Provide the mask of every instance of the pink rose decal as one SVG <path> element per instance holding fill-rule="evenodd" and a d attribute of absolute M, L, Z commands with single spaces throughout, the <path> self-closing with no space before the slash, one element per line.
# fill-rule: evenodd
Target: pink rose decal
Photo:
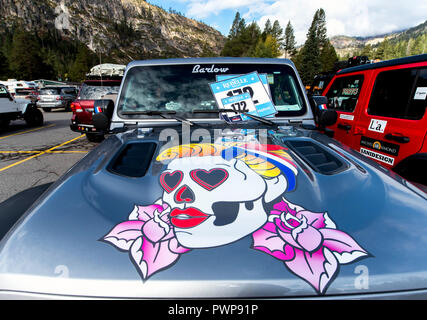
<path fill-rule="evenodd" d="M 178 242 L 173 231 L 173 227 L 170 223 L 169 218 L 170 206 L 166 203 L 148 205 L 146 206 L 136 206 L 129 216 L 129 220 L 118 224 L 105 236 L 101 240 L 111 244 L 123 251 L 129 251 L 132 259 L 143 279 L 145 280 L 155 273 L 166 268 L 175 262 L 180 256 L 180 255 L 189 251 L 189 249 L 182 247 Z"/>
<path fill-rule="evenodd" d="M 331 283 L 338 273 L 340 264 L 347 264 L 370 255 L 352 237 L 342 231 L 338 230 L 334 222 L 328 217 L 327 213 L 315 213 L 293 204 L 284 199 L 275 205 L 268 217 L 268 221 L 263 227 L 252 233 L 253 241 L 252 249 L 259 250 L 270 255 L 283 262 L 290 271 L 307 282 L 320 294 L 324 294 Z M 190 251 L 179 243 L 175 235 L 174 228 L 169 219 L 171 208 L 160 199 L 156 204 L 145 206 L 135 206 L 127 221 L 122 222 L 117 225 L 107 234 L 101 240 L 110 244 L 122 251 L 127 251 L 144 281 L 152 275 L 171 266 L 179 259 L 180 255 Z"/>
<path fill-rule="evenodd" d="M 284 199 L 275 205 L 268 218 L 268 222 L 260 229 L 253 233 L 253 249 L 262 251 L 282 261 L 290 271 L 309 283 L 318 293 L 324 294 L 327 288 L 338 273 L 339 264 L 347 264 L 369 255 L 354 239 L 347 234 L 337 229 L 335 223 L 328 217 L 327 213 L 316 213 L 308 211 L 301 207 L 292 204 Z"/>

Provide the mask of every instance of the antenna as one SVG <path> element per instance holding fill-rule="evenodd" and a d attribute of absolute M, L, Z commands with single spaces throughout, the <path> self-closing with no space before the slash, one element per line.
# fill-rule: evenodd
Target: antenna
<path fill-rule="evenodd" d="M 102 64 L 102 57 L 101 59 L 102 55 L 101 50 L 99 50 L 99 61 L 101 66 Z M 101 87 L 103 87 L 103 83 L 102 72 L 102 68 L 100 73 L 101 77 Z"/>

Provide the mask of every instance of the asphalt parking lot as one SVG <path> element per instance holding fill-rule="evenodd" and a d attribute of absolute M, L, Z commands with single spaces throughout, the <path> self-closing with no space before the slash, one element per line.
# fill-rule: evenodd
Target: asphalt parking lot
<path fill-rule="evenodd" d="M 57 111 L 43 112 L 44 118 L 44 125 L 40 127 L 29 128 L 24 121 L 13 121 L 7 131 L 0 133 L 0 202 L 4 201 L 15 194 L 28 188 L 55 181 L 78 161 L 97 145 L 88 141 L 85 136 L 70 130 L 69 125 L 71 116 L 71 112 Z"/>

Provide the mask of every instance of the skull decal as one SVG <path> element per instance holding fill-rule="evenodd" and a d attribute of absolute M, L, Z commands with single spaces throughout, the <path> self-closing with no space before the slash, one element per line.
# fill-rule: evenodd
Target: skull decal
<path fill-rule="evenodd" d="M 167 168 L 159 175 L 159 182 L 163 190 L 161 197 L 154 204 L 147 206 L 136 206 L 129 216 L 128 220 L 117 225 L 101 239 L 129 253 L 144 280 L 153 274 L 174 264 L 182 254 L 194 249 L 215 247 L 229 244 L 249 235 L 253 237 L 253 249 L 262 251 L 282 261 L 289 270 L 306 281 L 319 293 L 324 293 L 332 280 L 337 276 L 339 263 L 348 263 L 369 254 L 344 232 L 336 230 L 336 226 L 326 213 L 313 213 L 290 203 L 283 197 L 284 193 L 296 189 L 297 168 L 284 148 L 272 145 L 233 143 L 234 142 L 218 144 L 194 144 L 177 146 L 166 150 L 158 155 L 157 161 L 167 162 Z"/>
<path fill-rule="evenodd" d="M 234 159 L 226 160 L 219 156 L 212 157 L 202 157 L 196 161 L 191 157 L 182 158 L 173 160 L 159 179 L 164 191 L 162 198 L 163 202 L 168 203 L 171 208 L 170 221 L 174 228 L 179 243 L 188 248 L 202 248 L 218 246 L 233 242 L 255 231 L 267 222 L 267 214 L 263 207 L 266 198 L 277 198 L 286 187 L 286 180 L 282 177 L 274 179 L 281 186 L 280 190 L 272 184 L 266 182 L 263 178 L 248 167 L 244 162 Z M 252 188 L 235 188 L 249 184 Z"/>

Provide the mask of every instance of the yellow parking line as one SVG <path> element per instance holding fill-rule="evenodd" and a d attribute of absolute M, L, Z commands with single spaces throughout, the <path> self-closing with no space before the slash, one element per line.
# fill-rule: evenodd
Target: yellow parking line
<path fill-rule="evenodd" d="M 89 151 L 73 150 L 67 150 L 63 151 L 48 151 L 47 153 L 57 154 L 68 153 L 88 153 Z"/>
<path fill-rule="evenodd" d="M 46 152 L 48 152 L 65 145 L 69 143 L 74 141 L 83 137 L 85 137 L 85 134 L 79 136 L 69 140 L 59 145 L 53 147 L 45 151 Z"/>
<path fill-rule="evenodd" d="M 13 134 L 5 136 L 0 137 L 0 140 L 3 139 L 14 136 L 27 133 L 30 132 L 31 132 L 45 128 L 47 128 L 55 126 L 55 124 L 49 124 L 51 125 L 44 126 L 29 130 L 23 131 Z"/>
<path fill-rule="evenodd" d="M 0 155 L 1 153 L 6 154 L 24 153 L 38 153 L 42 151 L 0 151 Z"/>
<path fill-rule="evenodd" d="M 27 161 L 36 157 L 44 153 L 44 152 L 40 153 L 39 153 L 35 155 L 29 157 L 17 162 L 5 167 L 0 169 L 0 172 L 4 171 L 10 168 Z"/>
<path fill-rule="evenodd" d="M 17 154 L 34 153 L 38 153 L 42 152 L 55 154 L 68 153 L 88 153 L 88 151 L 77 150 L 73 150 L 55 151 L 39 151 L 41 150 L 35 151 L 20 151 L 22 150 L 16 151 L 11 151 L 7 150 L 7 151 L 0 150 L 0 154 Z"/>
<path fill-rule="evenodd" d="M 48 153 L 53 150 L 81 138 L 85 136 L 85 134 L 82 135 L 77 137 L 69 140 L 65 142 L 51 148 L 45 151 L 39 152 L 41 153 L 36 154 L 24 159 L 7 166 L 0 169 L 0 172 L 4 171 L 10 168 L 23 163 L 27 161 L 37 157 L 44 154 Z"/>

